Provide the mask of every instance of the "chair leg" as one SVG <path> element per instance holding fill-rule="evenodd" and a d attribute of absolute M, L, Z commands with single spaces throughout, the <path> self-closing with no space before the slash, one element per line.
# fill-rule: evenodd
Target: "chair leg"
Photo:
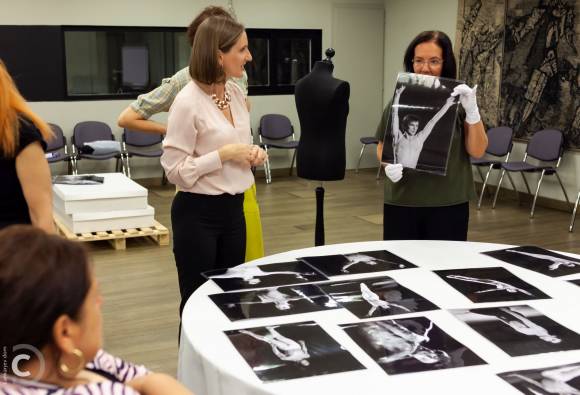
<path fill-rule="evenodd" d="M 528 195 L 531 195 L 531 191 L 529 187 L 529 185 L 527 181 L 527 177 L 526 179 L 524 172 L 521 172 L 522 177 L 528 193 Z"/>
<path fill-rule="evenodd" d="M 569 227 L 569 232 L 573 232 L 574 228 L 575 219 L 578 205 L 580 201 L 580 192 L 579 192 L 573 208 L 573 210 Z"/>
<path fill-rule="evenodd" d="M 510 172 L 508 170 L 507 175 L 509 180 L 513 188 L 515 193 L 516 193 L 517 201 L 518 199 L 518 204 L 521 204 L 520 199 L 519 193 L 515 184 L 512 177 L 511 176 Z"/>
<path fill-rule="evenodd" d="M 357 173 L 359 172 L 359 168 L 362 157 L 366 147 L 366 144 L 363 144 L 361 149 L 359 157 L 356 168 L 355 173 Z"/>
<path fill-rule="evenodd" d="M 298 150 L 294 149 L 294 152 L 291 163 L 289 175 L 292 176 L 293 174 L 293 169 L 295 162 L 297 151 Z"/>
<path fill-rule="evenodd" d="M 78 175 L 78 168 L 77 159 L 74 155 L 72 158 L 71 156 L 72 174 L 74 175 Z"/>
<path fill-rule="evenodd" d="M 383 169 L 382 164 L 383 163 L 379 162 L 378 170 L 377 171 L 376 180 L 379 180 L 381 176 L 382 170 Z"/>
<path fill-rule="evenodd" d="M 498 196 L 500 190 L 504 175 L 506 171 L 504 170 L 502 170 L 500 174 L 499 180 L 497 185 L 495 194 L 492 205 L 492 209 L 495 209 Z"/>
<path fill-rule="evenodd" d="M 493 168 L 493 165 L 490 165 L 486 174 L 485 178 L 482 177 L 483 182 L 481 191 L 477 206 L 477 209 L 480 210 L 481 208 L 482 201 L 485 191 L 486 186 L 489 178 L 489 176 Z"/>
<path fill-rule="evenodd" d="M 530 218 L 531 220 L 534 216 L 535 207 L 541 184 L 543 180 L 543 178 L 545 174 L 545 170 L 542 170 L 542 172 L 539 179 L 534 197 L 530 214 Z"/>
<path fill-rule="evenodd" d="M 483 183 L 485 181 L 483 175 L 481 171 L 480 166 L 475 166 L 478 173 Z"/>
<path fill-rule="evenodd" d="M 571 204 L 568 197 L 567 193 L 561 180 L 557 172 L 553 173 L 555 174 L 560 185 L 564 194 L 568 207 L 572 210 Z"/>
<path fill-rule="evenodd" d="M 129 156 L 127 155 L 125 155 L 126 169 L 126 173 L 127 177 L 131 179 L 131 173 L 129 160 Z"/>

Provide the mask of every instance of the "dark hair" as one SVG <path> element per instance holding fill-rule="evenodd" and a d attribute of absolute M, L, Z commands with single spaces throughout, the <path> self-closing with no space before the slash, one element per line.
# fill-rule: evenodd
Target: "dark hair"
<path fill-rule="evenodd" d="M 27 344 L 39 349 L 53 342 L 52 334 L 54 324 L 60 315 L 67 315 L 73 319 L 78 319 L 80 311 L 91 285 L 90 270 L 86 250 L 80 243 L 67 240 L 59 236 L 46 234 L 43 230 L 27 225 L 14 225 L 0 231 L 0 345 L 10 349 L 17 344 Z"/>
<path fill-rule="evenodd" d="M 218 51 L 226 53 L 231 49 L 238 40 L 244 31 L 244 26 L 232 19 L 219 16 L 213 16 L 208 18 L 200 24 L 193 43 L 189 66 L 189 71 L 191 78 L 205 84 L 209 84 L 225 82 L 225 74 L 223 68 L 219 65 Z"/>
<path fill-rule="evenodd" d="M 418 122 L 419 124 L 420 120 L 419 117 L 413 114 L 408 114 L 404 116 L 402 120 L 403 130 L 404 133 L 407 133 L 408 131 L 409 126 L 411 122 Z"/>
<path fill-rule="evenodd" d="M 227 18 L 233 18 L 229 12 L 223 8 L 218 6 L 208 6 L 199 14 L 195 18 L 190 24 L 187 29 L 186 35 L 190 46 L 193 46 L 195 36 L 200 24 L 208 18 L 212 16 L 219 16 Z"/>
<path fill-rule="evenodd" d="M 450 38 L 443 32 L 439 31 L 424 31 L 415 37 L 411 42 L 407 48 L 404 57 L 404 67 L 406 72 L 414 72 L 413 65 L 413 59 L 415 55 L 415 48 L 420 44 L 427 42 L 433 42 L 441 48 L 443 53 L 443 61 L 441 77 L 454 79 L 457 78 L 457 69 L 456 62 Z"/>

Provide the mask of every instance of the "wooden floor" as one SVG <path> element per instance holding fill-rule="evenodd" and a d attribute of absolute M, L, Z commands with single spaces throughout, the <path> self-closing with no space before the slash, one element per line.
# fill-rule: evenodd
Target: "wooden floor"
<path fill-rule="evenodd" d="M 104 298 L 104 333 L 105 349 L 130 361 L 144 364 L 152 370 L 175 374 L 177 362 L 178 306 L 179 299 L 176 274 L 171 247 L 162 247 L 143 239 L 127 240 L 127 250 L 115 251 L 105 242 L 91 243 L 96 271 Z M 469 240 L 522 245 L 531 244 L 551 249 L 580 253 L 580 228 L 575 234 L 567 231 L 570 214 L 550 209 L 538 208 L 534 220 L 528 220 L 529 206 L 512 201 L 499 201 L 497 209 L 491 210 L 488 197 L 481 211 L 471 209 Z M 314 245 L 315 199 L 314 190 L 318 184 L 293 177 L 287 178 L 275 177 L 272 184 L 267 185 L 259 178 L 257 185 L 263 225 L 266 255 Z M 382 181 L 375 181 L 375 170 L 369 169 L 356 174 L 348 171 L 345 181 L 325 183 L 325 220 L 327 244 L 382 239 Z M 147 185 L 149 189 L 149 203 L 155 207 L 157 220 L 170 229 L 170 209 L 174 190 L 173 186 Z"/>

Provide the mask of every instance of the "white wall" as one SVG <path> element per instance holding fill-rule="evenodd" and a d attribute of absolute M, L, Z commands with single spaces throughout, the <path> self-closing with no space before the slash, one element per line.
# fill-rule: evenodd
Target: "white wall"
<path fill-rule="evenodd" d="M 385 88 L 383 100 L 385 105 L 392 97 L 397 73 L 403 70 L 402 64 L 404 52 L 409 42 L 420 32 L 426 30 L 440 30 L 446 32 L 450 37 L 452 42 L 455 43 L 455 37 L 458 7 L 458 0 L 385 0 L 385 72 L 384 76 Z M 580 153 L 571 151 L 565 153 L 563 162 L 559 172 L 570 198 L 574 200 L 580 187 L 580 175 L 578 171 L 580 167 Z M 563 201 L 564 197 L 555 177 L 546 177 L 540 192 L 540 196 Z M 516 143 L 510 160 L 521 160 L 525 151 L 525 143 Z M 520 175 L 516 175 L 515 181 L 519 191 L 526 190 Z M 527 177 L 531 182 L 530 188 L 535 188 L 538 176 Z M 510 184 L 504 179 L 503 186 L 511 188 Z M 496 185 L 496 175 L 490 180 Z"/>
<path fill-rule="evenodd" d="M 97 2 L 84 0 L 25 0 L 10 2 L 2 0 L 2 12 L 0 16 L 0 24 L 87 25 L 168 26 L 186 26 L 201 9 L 210 4 L 226 6 L 227 1 L 183 0 L 160 1 L 156 0 L 102 0 Z M 238 19 L 248 27 L 255 28 L 299 28 L 323 30 L 323 50 L 331 45 L 333 34 L 333 0 L 292 0 L 236 0 L 234 6 Z M 98 120 L 108 123 L 113 129 L 115 135 L 120 136 L 121 130 L 116 125 L 117 115 L 132 101 L 117 100 L 113 101 L 69 102 L 42 102 L 32 103 L 32 108 L 48 121 L 59 124 L 67 135 L 71 135 L 74 124 L 82 120 Z M 299 124 L 293 95 L 252 97 L 252 124 L 255 131 L 260 117 L 267 113 L 282 113 L 288 116 L 299 132 Z M 349 123 L 347 145 L 347 167 L 354 168 L 360 147 L 358 137 L 369 134 L 368 125 L 357 125 Z M 159 165 L 153 161 L 135 159 L 132 164 L 134 178 L 157 176 L 160 170 Z M 284 152 L 272 152 L 272 167 L 289 167 L 290 155 Z M 382 85 L 382 73 L 379 69 L 376 75 L 360 75 L 358 80 L 348 81 L 353 85 L 375 81 Z M 82 171 L 107 171 L 113 168 L 106 163 L 80 163 Z M 382 9 L 383 0 L 347 0 L 339 4 L 379 5 Z M 167 115 L 158 115 L 154 119 L 164 121 Z M 356 108 L 365 108 L 365 102 L 357 103 Z M 366 118 L 378 118 L 379 114 L 370 114 Z M 375 37 L 382 42 L 383 37 Z"/>

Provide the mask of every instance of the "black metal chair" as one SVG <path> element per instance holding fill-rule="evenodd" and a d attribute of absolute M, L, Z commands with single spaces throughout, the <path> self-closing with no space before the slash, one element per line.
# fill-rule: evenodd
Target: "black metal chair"
<path fill-rule="evenodd" d="M 355 172 L 358 173 L 360 164 L 362 158 L 367 145 L 379 144 L 379 140 L 373 136 L 366 136 L 359 139 L 362 145 L 360 153 Z M 380 177 L 382 166 L 380 162 L 379 163 L 379 164 L 376 178 L 379 179 Z"/>
<path fill-rule="evenodd" d="M 501 163 L 502 172 L 499 181 L 494 198 L 492 208 L 496 208 L 495 207 L 503 178 L 506 173 L 519 200 L 519 195 L 510 173 L 517 172 L 521 174 L 529 195 L 532 195 L 524 173 L 541 173 L 534 196 L 530 214 L 530 218 L 533 218 L 536 203 L 539 192 L 544 176 L 549 175 L 555 175 L 562 189 L 567 203 L 569 207 L 571 206 L 566 191 L 558 174 L 557 170 L 561 162 L 564 148 L 564 139 L 561 131 L 554 129 L 545 129 L 535 133 L 529 141 L 522 161 Z M 538 165 L 534 165 L 527 162 L 528 157 L 535 159 L 541 163 Z"/>
<path fill-rule="evenodd" d="M 295 140 L 295 135 L 293 126 L 290 121 L 286 116 L 279 114 L 268 114 L 261 117 L 258 132 L 260 144 L 267 153 L 269 148 L 288 149 L 295 149 L 290 167 L 290 175 L 292 175 L 293 168 L 295 163 L 296 153 L 299 142 Z M 272 180 L 269 159 L 264 164 L 266 176 L 266 182 L 270 184 Z M 291 141 L 287 139 L 291 137 Z"/>
<path fill-rule="evenodd" d="M 475 166 L 483 182 L 481 192 L 478 200 L 477 209 L 481 209 L 482 201 L 489 177 L 493 169 L 500 169 L 502 163 L 508 162 L 513 146 L 513 132 L 512 128 L 505 126 L 490 128 L 487 133 L 488 141 L 488 146 L 486 150 L 486 157 L 478 159 L 471 158 L 471 164 Z M 481 167 L 487 167 L 487 171 L 485 177 L 482 175 Z"/>
<path fill-rule="evenodd" d="M 157 158 L 161 157 L 163 150 L 160 148 L 152 150 L 145 150 L 148 148 L 160 145 L 163 140 L 163 135 L 155 133 L 149 133 L 131 130 L 129 129 L 124 129 L 122 136 L 122 154 L 120 159 L 125 162 L 124 165 L 128 177 L 131 178 L 130 157 Z M 162 177 L 162 183 L 165 184 L 165 174 L 163 170 Z M 116 163 L 118 165 L 119 158 Z"/>
<path fill-rule="evenodd" d="M 84 159 L 93 160 L 98 160 L 121 159 L 121 153 L 117 152 L 111 152 L 99 154 L 90 154 L 81 152 L 85 143 L 88 143 L 97 141 L 116 140 L 109 126 L 103 122 L 97 121 L 85 121 L 76 124 L 73 131 L 72 142 L 72 162 L 73 174 L 78 174 L 78 160 Z M 123 172 L 125 173 L 124 163 L 123 165 Z"/>
<path fill-rule="evenodd" d="M 72 173 L 72 161 L 71 157 L 68 152 L 67 140 L 63 132 L 61 127 L 57 125 L 52 123 L 48 123 L 53 133 L 54 137 L 46 142 L 47 144 L 46 155 L 47 153 L 47 160 L 50 164 L 59 162 L 63 161 L 67 162 L 68 170 L 68 174 Z"/>

